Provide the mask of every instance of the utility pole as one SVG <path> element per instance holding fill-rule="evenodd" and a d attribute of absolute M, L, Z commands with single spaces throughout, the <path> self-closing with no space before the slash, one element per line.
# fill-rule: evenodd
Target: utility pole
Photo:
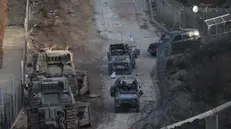
<path fill-rule="evenodd" d="M 25 71 L 26 67 L 27 53 L 27 46 L 28 34 L 28 30 L 29 14 L 29 0 L 27 0 L 26 5 L 26 15 L 24 24 L 25 34 L 24 48 L 23 55 L 23 60 L 21 64 L 23 65 L 22 68 L 22 82 L 21 91 L 22 89 L 21 93 L 22 97 L 24 96 L 24 92 L 25 80 Z M 24 104 L 24 99 L 22 99 L 22 103 Z"/>

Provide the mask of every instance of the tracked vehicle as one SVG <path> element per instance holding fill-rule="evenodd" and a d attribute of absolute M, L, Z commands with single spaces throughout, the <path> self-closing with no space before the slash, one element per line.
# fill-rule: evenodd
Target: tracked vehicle
<path fill-rule="evenodd" d="M 31 127 L 31 129 L 39 129 L 48 128 L 47 125 L 51 121 L 50 123 L 54 129 L 76 129 L 79 126 L 85 126 L 91 124 L 90 119 L 90 103 L 86 102 L 82 102 L 78 101 L 78 96 L 82 95 L 88 91 L 88 83 L 87 72 L 80 70 L 76 70 L 73 62 L 73 54 L 68 50 L 56 50 L 46 49 L 34 55 L 31 60 L 27 65 L 28 69 L 26 79 L 25 77 L 26 84 L 25 86 L 26 92 L 25 92 L 27 100 L 26 106 L 28 107 L 28 127 Z M 59 110 L 64 111 L 65 117 L 61 116 L 65 121 L 65 127 L 58 122 L 53 122 L 60 116 L 56 114 Z M 35 99 L 30 99 L 34 96 L 42 95 L 39 100 Z M 44 112 L 53 114 L 50 116 L 42 116 L 41 113 L 44 114 Z M 67 103 L 62 102 L 62 96 L 68 99 Z M 73 121 L 77 122 L 76 128 L 74 128 L 74 123 L 68 123 L 68 121 Z M 36 119 L 37 125 L 32 127 L 33 123 Z M 41 105 L 41 99 L 45 103 Z M 34 104 L 38 100 L 40 104 Z M 32 118 L 35 114 L 36 118 Z M 70 118 L 68 117 L 70 114 Z M 44 124 L 44 120 L 46 124 Z"/>
<path fill-rule="evenodd" d="M 30 77 L 31 81 L 28 88 L 29 105 L 27 106 L 28 129 L 79 129 L 81 126 L 90 124 L 90 107 L 89 103 L 77 102 L 74 98 L 69 82 L 66 77 L 57 77 L 47 78 L 43 76 Z"/>

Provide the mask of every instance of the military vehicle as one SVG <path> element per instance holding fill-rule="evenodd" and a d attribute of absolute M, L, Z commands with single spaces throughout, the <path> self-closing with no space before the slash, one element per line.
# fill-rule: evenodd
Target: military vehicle
<path fill-rule="evenodd" d="M 90 107 L 89 103 L 77 102 L 75 100 L 69 82 L 66 77 L 57 77 L 47 78 L 43 76 L 30 77 L 31 81 L 28 88 L 28 92 L 29 104 L 27 108 L 28 129 L 79 129 L 81 126 L 90 124 Z"/>
<path fill-rule="evenodd" d="M 87 72 L 82 70 L 78 70 L 78 71 L 75 70 L 75 66 L 73 62 L 73 54 L 68 50 L 53 50 L 47 49 L 37 54 L 34 64 L 35 64 L 34 67 L 36 73 L 42 73 L 44 76 L 49 77 L 59 77 L 63 76 L 67 77 L 69 81 L 71 86 L 72 92 L 75 95 L 73 96 L 82 95 L 88 92 L 89 91 L 88 84 L 88 79 Z"/>
<path fill-rule="evenodd" d="M 119 112 L 121 109 L 128 108 L 135 108 L 137 113 L 138 112 L 140 111 L 140 96 L 143 95 L 143 90 L 142 92 L 141 87 L 140 85 L 135 77 L 130 75 L 125 75 L 127 76 L 122 76 L 117 78 L 112 86 L 111 85 L 110 91 L 111 97 L 114 97 L 114 108 L 115 112 Z"/>
<path fill-rule="evenodd" d="M 114 71 L 119 72 L 124 71 L 128 73 L 126 74 L 131 74 L 133 69 L 136 67 L 136 61 L 135 54 L 132 53 L 128 46 L 122 43 L 120 44 L 110 44 L 109 48 L 109 52 L 107 52 L 108 62 L 109 60 L 108 67 L 108 71 L 109 75 Z"/>
<path fill-rule="evenodd" d="M 33 89 L 37 87 L 44 87 L 43 84 L 48 83 L 48 84 L 59 83 L 63 82 L 68 89 L 71 96 L 72 101 L 73 99 L 72 107 L 70 106 L 66 108 L 64 105 L 63 110 L 68 111 L 68 113 L 73 112 L 78 119 L 77 120 L 74 116 L 72 120 L 76 119 L 75 122 L 79 119 L 78 125 L 83 126 L 90 125 L 90 104 L 87 102 L 82 102 L 78 101 L 78 95 L 82 95 L 88 92 L 88 76 L 86 71 L 79 70 L 75 70 L 75 67 L 73 61 L 73 54 L 69 50 L 65 50 L 61 49 L 62 50 L 43 49 L 43 50 L 35 54 L 30 59 L 27 64 L 27 70 L 28 76 L 27 74 L 25 80 L 26 84 L 25 87 L 28 100 L 28 107 L 32 110 L 28 110 L 28 114 L 31 118 L 30 114 L 38 115 L 38 109 L 34 109 L 30 102 L 35 101 L 30 99 L 34 91 Z M 55 85 L 58 87 L 53 86 L 54 87 L 48 86 L 50 88 L 49 93 L 44 94 L 50 96 L 55 99 L 54 96 L 59 96 L 64 90 L 57 91 L 55 88 L 59 87 L 59 85 Z M 44 89 L 36 89 L 36 94 L 42 95 Z M 56 104 L 55 106 L 51 105 L 47 107 L 52 109 L 58 105 Z M 49 101 L 48 98 L 43 98 L 44 101 Z M 64 129 L 71 129 L 73 128 L 68 126 Z M 63 104 L 60 101 L 59 104 L 62 104 L 61 108 Z M 43 129 L 43 127 L 39 127 L 39 129 Z M 53 95 L 57 93 L 59 95 Z M 43 108 L 42 106 L 37 108 Z M 33 118 L 31 122 L 33 124 Z M 52 117 L 57 117 L 56 115 Z M 54 89 L 54 91 L 51 90 Z M 60 107 L 59 108 L 61 111 Z M 65 118 L 68 119 L 70 118 Z"/>
<path fill-rule="evenodd" d="M 198 30 L 196 29 L 179 29 L 181 30 L 176 30 L 170 31 L 170 33 L 165 35 L 161 41 L 159 41 L 160 43 L 161 44 L 169 44 L 170 48 L 170 54 L 175 54 L 184 53 L 184 51 L 188 49 L 195 50 L 199 50 L 200 48 L 203 44 L 202 39 L 201 41 L 201 36 Z"/>

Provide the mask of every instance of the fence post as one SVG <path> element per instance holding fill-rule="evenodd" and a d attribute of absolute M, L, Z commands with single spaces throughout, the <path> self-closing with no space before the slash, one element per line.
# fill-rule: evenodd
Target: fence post
<path fill-rule="evenodd" d="M 206 129 L 218 129 L 218 115 L 214 115 L 216 116 L 212 116 L 205 119 Z"/>
<path fill-rule="evenodd" d="M 11 76 L 11 80 L 12 92 L 12 111 L 13 109 L 12 115 L 13 119 L 11 120 L 14 120 L 15 115 L 16 117 L 16 113 L 15 108 L 16 110 L 15 103 L 15 82 L 13 81 L 15 81 L 13 76 Z"/>
<path fill-rule="evenodd" d="M 22 60 L 21 59 L 21 64 L 22 74 L 21 72 L 22 76 L 21 89 L 20 95 L 21 95 L 20 105 L 20 109 L 23 104 L 24 106 L 24 89 L 25 83 L 25 79 L 24 72 L 25 74 L 24 70 L 25 72 L 24 67 L 25 69 L 24 65 L 24 61 Z M 22 104 L 22 105 L 21 106 L 21 104 Z"/>

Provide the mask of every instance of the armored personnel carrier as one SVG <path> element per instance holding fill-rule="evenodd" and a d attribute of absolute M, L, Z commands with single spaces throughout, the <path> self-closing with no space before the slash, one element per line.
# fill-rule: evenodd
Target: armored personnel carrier
<path fill-rule="evenodd" d="M 115 112 L 119 112 L 121 109 L 128 108 L 135 108 L 137 113 L 138 112 L 140 111 L 140 96 L 143 95 L 143 91 L 139 88 L 141 88 L 139 83 L 138 82 L 136 78 L 130 75 L 126 75 L 128 76 L 122 76 L 117 78 L 115 81 L 114 85 L 111 86 L 110 91 L 111 97 L 114 97 L 114 108 Z"/>
<path fill-rule="evenodd" d="M 120 44 L 110 44 L 109 48 L 109 52 L 107 52 L 108 62 L 109 60 L 108 67 L 108 72 L 110 75 L 113 71 L 120 72 L 120 71 L 124 72 L 124 71 L 128 73 L 126 74 L 131 74 L 133 69 L 136 67 L 136 54 L 133 54 L 133 53 L 129 47 L 129 46 L 122 43 Z"/>
<path fill-rule="evenodd" d="M 71 86 L 72 92 L 75 95 L 73 96 L 82 95 L 88 92 L 89 90 L 88 85 L 88 81 L 87 72 L 82 70 L 75 70 L 75 66 L 73 62 L 73 54 L 68 50 L 53 50 L 47 49 L 49 50 L 45 50 L 37 55 L 34 64 L 34 69 L 36 73 L 40 73 L 49 78 L 50 77 L 63 77 L 61 76 L 67 77 L 69 81 Z"/>
<path fill-rule="evenodd" d="M 90 124 L 90 107 L 89 103 L 77 102 L 75 100 L 68 80 L 64 77 L 57 77 L 47 78 L 43 76 L 32 77 L 28 88 L 29 106 L 28 104 L 27 111 L 28 125 L 28 129 L 79 129 L 81 126 Z"/>

